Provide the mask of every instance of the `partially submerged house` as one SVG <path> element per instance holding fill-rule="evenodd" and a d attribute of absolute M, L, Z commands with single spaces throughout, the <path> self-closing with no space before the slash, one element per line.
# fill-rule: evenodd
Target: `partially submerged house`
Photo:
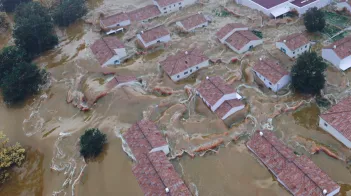
<path fill-rule="evenodd" d="M 147 5 L 147 6 L 140 8 L 137 9 L 129 12 L 127 14 L 131 22 L 146 22 L 161 15 L 161 13 L 157 6 L 153 5 Z"/>
<path fill-rule="evenodd" d="M 300 16 L 304 14 L 308 9 L 313 7 L 317 7 L 318 9 L 326 6 L 332 2 L 331 0 L 235 0 L 236 2 L 237 3 L 260 11 L 269 16 L 276 17 L 281 16 L 288 13 L 289 12 L 295 10 Z"/>
<path fill-rule="evenodd" d="M 240 23 L 230 23 L 221 28 L 216 34 L 216 35 L 220 42 L 226 45 L 231 49 L 236 52 L 240 54 L 252 49 L 258 45 L 263 43 L 263 41 L 258 37 L 250 31 L 249 32 L 248 27 Z"/>
<path fill-rule="evenodd" d="M 164 60 L 160 62 L 160 64 L 162 68 L 173 81 L 178 81 L 182 79 L 186 78 L 200 69 L 209 66 L 209 61 L 208 57 L 206 57 L 200 49 L 196 48 L 192 48 L 192 49 L 185 51 L 180 51 L 178 52 L 174 55 L 169 56 Z"/>
<path fill-rule="evenodd" d="M 147 48 L 158 43 L 166 43 L 170 41 L 171 40 L 170 33 L 166 28 L 165 26 L 161 25 L 147 30 L 145 31 L 141 31 L 138 35 L 137 33 L 137 38 L 141 43 L 144 48 Z"/>
<path fill-rule="evenodd" d="M 104 37 L 94 42 L 90 47 L 93 53 L 98 61 L 102 67 L 119 64 L 124 60 L 127 55 L 125 47 L 123 43 L 115 37 L 113 36 L 107 36 L 109 37 Z"/>
<path fill-rule="evenodd" d="M 110 16 L 104 17 L 101 19 L 100 20 L 100 27 L 105 30 L 110 29 L 116 28 L 123 27 L 127 26 L 131 24 L 131 22 L 128 15 L 124 12 L 122 12 Z"/>
<path fill-rule="evenodd" d="M 123 137 L 127 143 L 137 161 L 141 158 L 143 154 L 148 153 L 159 151 L 163 151 L 164 155 L 169 153 L 169 147 L 167 142 L 160 131 L 159 130 L 154 122 L 146 120 L 142 120 L 132 125 L 124 135 L 123 133 Z"/>
<path fill-rule="evenodd" d="M 258 158 L 273 174 L 277 179 L 277 181 L 283 185 L 292 195 L 297 196 L 317 195 L 320 196 L 324 195 L 329 196 L 333 196 L 339 193 L 341 187 L 335 182 L 306 156 L 305 155 L 299 156 L 295 155 L 294 151 L 289 148 L 276 137 L 272 131 L 266 130 L 258 130 L 252 135 L 250 140 L 247 142 L 247 146 Z"/>
<path fill-rule="evenodd" d="M 337 3 L 336 6 L 339 10 L 344 10 L 350 12 L 351 12 L 351 1 L 349 0 L 344 0 L 342 1 Z"/>
<path fill-rule="evenodd" d="M 153 2 L 159 9 L 163 14 L 171 13 L 182 9 L 183 7 L 196 3 L 196 0 L 153 0 Z"/>
<path fill-rule="evenodd" d="M 331 63 L 338 68 L 344 71 L 351 67 L 351 36 L 346 36 L 348 37 L 343 38 L 322 49 L 322 56 L 323 58 Z"/>
<path fill-rule="evenodd" d="M 279 91 L 280 89 L 284 87 L 290 82 L 291 78 L 289 72 L 288 72 L 276 61 L 271 59 L 265 58 L 266 59 L 261 58 L 257 61 L 252 69 L 254 73 L 265 85 L 268 88 L 275 92 Z"/>
<path fill-rule="evenodd" d="M 325 112 L 320 115 L 319 124 L 319 126 L 333 136 L 342 143 L 349 148 L 351 148 L 351 123 L 350 125 L 351 119 L 351 97 L 347 97 L 335 105 Z"/>
<path fill-rule="evenodd" d="M 196 89 L 196 93 L 204 102 L 211 110 L 212 112 L 216 113 L 218 117 L 224 120 L 233 114 L 245 108 L 245 104 L 241 101 L 242 97 L 232 88 L 228 85 L 225 82 L 221 77 L 215 76 L 217 77 L 206 77 L 200 84 Z"/>
<path fill-rule="evenodd" d="M 277 43 L 276 41 L 276 47 L 291 58 L 293 58 L 297 57 L 301 54 L 307 51 L 309 51 L 311 44 L 307 37 L 303 34 L 301 33 L 295 33 L 290 35 L 282 37 Z"/>
<path fill-rule="evenodd" d="M 181 20 L 175 23 L 180 27 L 180 28 L 187 32 L 189 32 L 193 31 L 197 28 L 205 27 L 208 26 L 208 21 L 206 17 L 203 14 L 199 13 L 198 13 L 185 18 L 186 19 Z"/>

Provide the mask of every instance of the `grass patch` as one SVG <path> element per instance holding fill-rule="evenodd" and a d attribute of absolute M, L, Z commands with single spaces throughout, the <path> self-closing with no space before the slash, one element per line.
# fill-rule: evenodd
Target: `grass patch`
<path fill-rule="evenodd" d="M 341 31 L 341 29 L 336 27 L 337 26 L 333 26 L 329 24 L 326 24 L 325 28 L 322 30 L 322 33 L 330 37 L 331 37 L 336 34 L 340 31 Z"/>
<path fill-rule="evenodd" d="M 347 17 L 333 12 L 325 11 L 324 11 L 326 22 L 337 26 L 341 28 L 345 28 L 349 26 L 350 24 L 350 19 Z"/>

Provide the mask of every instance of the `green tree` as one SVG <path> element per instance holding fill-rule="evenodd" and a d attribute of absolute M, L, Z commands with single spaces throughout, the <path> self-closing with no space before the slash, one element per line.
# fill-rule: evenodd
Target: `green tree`
<path fill-rule="evenodd" d="M 23 61 L 28 62 L 30 61 L 30 59 L 24 50 L 21 49 L 15 46 L 8 46 L 10 47 L 5 47 L 0 53 L 0 79 L 5 77 L 11 73 L 14 66 Z"/>
<path fill-rule="evenodd" d="M 304 16 L 304 23 L 307 30 L 307 31 L 311 32 L 315 32 L 323 30 L 326 24 L 324 13 L 320 10 L 319 10 L 315 7 L 308 9 Z"/>
<path fill-rule="evenodd" d="M 0 9 L 5 11 L 8 12 L 13 12 L 15 10 L 16 6 L 20 4 L 21 3 L 28 2 L 32 0 L 0 0 Z"/>
<path fill-rule="evenodd" d="M 74 22 L 78 19 L 85 15 L 87 11 L 85 0 L 62 0 L 58 6 L 56 8 L 53 13 L 53 18 L 56 24 L 60 26 L 67 26 Z"/>
<path fill-rule="evenodd" d="M 86 130 L 84 134 L 80 137 L 80 154 L 85 158 L 94 158 L 96 157 L 102 152 L 104 144 L 106 144 L 107 140 L 106 134 L 102 133 L 99 129 L 95 128 L 91 128 L 91 129 Z"/>
<path fill-rule="evenodd" d="M 291 74 L 292 78 L 292 86 L 293 90 L 299 93 L 316 95 L 320 94 L 320 90 L 324 88 L 325 81 L 325 77 L 324 72 L 327 67 L 327 65 L 320 56 L 319 56 L 314 52 L 305 52 L 299 56 L 296 62 L 292 68 Z"/>
<path fill-rule="evenodd" d="M 9 145 L 9 139 L 0 130 L 0 184 L 5 182 L 9 177 L 9 169 L 13 166 L 21 166 L 25 158 L 25 150 L 18 142 L 14 145 Z"/>
<path fill-rule="evenodd" d="M 36 55 L 40 53 L 53 48 L 58 42 L 58 38 L 54 32 L 52 20 L 48 13 L 48 10 L 39 3 L 37 2 L 32 2 L 28 3 L 22 4 L 16 8 L 15 15 L 15 24 L 13 32 L 13 36 L 15 40 L 16 45 L 22 48 L 29 54 Z"/>

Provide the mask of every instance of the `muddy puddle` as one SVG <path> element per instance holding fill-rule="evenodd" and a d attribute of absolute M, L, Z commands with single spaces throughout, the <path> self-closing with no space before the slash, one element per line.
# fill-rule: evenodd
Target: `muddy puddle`
<path fill-rule="evenodd" d="M 67 93 L 71 90 L 78 90 L 80 79 L 84 77 L 83 91 L 92 89 L 98 91 L 109 76 L 103 75 L 88 46 L 103 35 L 96 28 L 82 20 L 72 25 L 67 29 L 56 29 L 60 42 L 58 47 L 34 60 L 39 66 L 47 69 L 51 74 L 50 85 L 39 94 L 20 105 L 9 108 L 2 103 L 0 107 L 0 128 L 9 136 L 11 141 L 17 141 L 30 149 L 27 161 L 22 168 L 15 169 L 12 181 L 0 188 L 0 195 L 80 195 L 84 196 L 107 195 L 143 195 L 131 171 L 132 161 L 123 150 L 119 136 L 138 120 L 148 118 L 154 121 L 166 135 L 171 147 L 172 162 L 183 179 L 201 195 L 238 195 L 283 196 L 289 194 L 256 159 L 245 147 L 245 142 L 255 129 L 269 129 L 275 131 L 276 135 L 299 153 L 306 154 L 329 175 L 342 186 L 342 196 L 351 194 L 351 172 L 346 162 L 351 156 L 350 151 L 329 135 L 318 128 L 318 115 L 326 108 L 319 108 L 311 98 L 294 95 L 289 90 L 276 94 L 258 86 L 251 75 L 250 68 L 259 57 L 272 57 L 277 59 L 288 69 L 294 63 L 278 51 L 273 50 L 275 41 L 282 35 L 300 31 L 303 27 L 301 21 L 295 20 L 290 24 L 277 27 L 260 27 L 262 19 L 258 13 L 241 6 L 210 0 L 201 5 L 185 8 L 182 12 L 155 19 L 152 23 L 164 23 L 172 32 L 172 41 L 167 48 L 145 56 L 135 56 L 118 67 L 107 69 L 117 74 L 134 76 L 143 81 L 115 87 L 95 103 L 88 112 L 82 112 L 71 104 L 66 103 Z M 247 105 L 246 111 L 238 115 L 238 121 L 229 127 L 206 107 L 203 102 L 194 95 L 192 90 L 207 76 L 220 75 L 242 95 Z M 221 59 L 222 62 L 212 63 L 210 67 L 201 70 L 186 80 L 175 83 L 165 74 L 160 71 L 158 63 L 169 55 L 195 46 L 200 48 L 212 59 Z M 228 22 L 243 22 L 262 31 L 266 44 L 245 55 L 239 55 L 218 43 L 214 38 L 217 30 Z M 103 154 L 94 161 L 87 163 L 79 155 L 78 139 L 86 128 L 97 127 L 108 135 L 108 145 Z M 130 10 L 146 5 L 148 1 L 134 0 L 129 1 L 115 0 L 88 0 L 90 10 L 85 19 L 91 20 L 101 13 L 114 13 L 124 10 Z M 190 35 L 178 35 L 174 29 L 174 22 L 185 15 L 200 12 L 212 15 L 213 22 L 208 27 Z M 351 76 L 348 71 L 345 75 L 328 68 L 327 77 L 328 82 L 325 93 L 333 100 L 346 96 L 349 91 L 347 82 Z M 341 159 L 334 159 L 321 152 L 311 154 L 310 147 L 314 145 L 321 145 L 336 153 Z M 228 16 L 222 17 L 215 14 L 225 6 L 237 11 L 241 17 Z M 220 140 L 218 147 L 206 153 L 197 151 L 201 146 Z M 8 32 L 7 40 L 1 39 L 0 47 L 6 45 L 11 37 Z M 232 63 L 226 63 L 235 58 L 239 61 Z M 136 48 L 132 44 L 128 43 L 128 47 Z M 184 155 L 179 158 L 173 158 L 178 155 Z M 118 36 L 125 37 L 127 33 Z"/>

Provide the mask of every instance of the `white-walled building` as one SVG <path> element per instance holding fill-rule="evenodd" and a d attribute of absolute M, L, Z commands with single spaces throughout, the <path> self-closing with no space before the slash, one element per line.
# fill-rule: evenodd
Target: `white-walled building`
<path fill-rule="evenodd" d="M 155 44 L 160 43 L 166 43 L 170 41 L 171 39 L 169 31 L 162 25 L 155 27 L 145 31 L 142 31 L 138 34 L 137 35 L 138 40 L 143 44 L 144 48 L 147 48 Z"/>
<path fill-rule="evenodd" d="M 268 88 L 275 92 L 279 91 L 279 90 L 285 86 L 290 82 L 291 78 L 288 72 L 284 69 L 281 66 L 278 62 L 270 59 L 265 59 L 261 58 L 258 62 L 257 61 L 252 69 L 254 73 L 266 86 Z"/>
<path fill-rule="evenodd" d="M 160 64 L 162 68 L 173 81 L 178 81 L 182 79 L 186 78 L 200 69 L 209 66 L 209 61 L 208 57 L 205 56 L 202 51 L 196 48 L 194 48 L 187 51 L 180 51 L 174 55 L 169 56 L 164 60 L 160 62 Z"/>
<path fill-rule="evenodd" d="M 206 77 L 200 84 L 196 89 L 196 93 L 204 102 L 211 110 L 213 112 L 215 112 L 218 117 L 224 120 L 233 114 L 245 108 L 245 106 L 241 100 L 242 98 L 235 90 L 225 83 L 225 81 L 221 77 L 215 76 L 217 77 Z"/>
<path fill-rule="evenodd" d="M 349 148 L 351 148 L 351 97 L 347 97 L 335 105 L 325 112 L 320 115 L 319 126 L 333 136 L 342 143 Z"/>
<path fill-rule="evenodd" d="M 297 57 L 304 52 L 309 51 L 311 44 L 307 37 L 304 34 L 300 33 L 295 33 L 290 35 L 289 35 L 282 38 L 277 42 L 276 43 L 276 47 L 291 58 L 293 58 Z"/>
<path fill-rule="evenodd" d="M 207 27 L 208 25 L 208 21 L 206 17 L 203 14 L 199 13 L 198 14 L 192 15 L 180 21 L 179 21 L 175 23 L 185 31 L 188 32 L 193 31 L 197 28 Z"/>
<path fill-rule="evenodd" d="M 217 38 L 221 41 L 220 42 L 226 45 L 231 49 L 236 52 L 240 54 L 252 49 L 258 45 L 262 44 L 264 40 L 262 40 L 250 31 L 249 32 L 248 27 L 240 23 L 230 23 L 221 28 L 216 34 Z"/>
<path fill-rule="evenodd" d="M 94 42 L 90 47 L 93 53 L 102 67 L 104 67 L 110 65 L 120 64 L 124 59 L 127 55 L 125 47 L 123 43 L 115 37 L 113 36 L 107 36 L 109 37 L 104 37 Z"/>
<path fill-rule="evenodd" d="M 289 11 L 296 10 L 300 16 L 305 13 L 308 9 L 313 7 L 317 7 L 318 9 L 326 6 L 332 2 L 331 0 L 235 0 L 237 4 L 241 4 L 248 7 L 258 10 L 269 16 L 276 17 L 283 15 L 289 12 Z"/>
<path fill-rule="evenodd" d="M 161 13 L 157 6 L 153 5 L 148 5 L 143 7 L 142 7 L 135 10 L 129 11 L 127 14 L 131 22 L 146 22 L 161 15 Z"/>
<path fill-rule="evenodd" d="M 351 36 L 349 36 L 337 41 L 326 47 L 322 49 L 322 56 L 323 58 L 331 63 L 338 68 L 344 71 L 351 67 Z"/>
<path fill-rule="evenodd" d="M 336 7 L 340 10 L 344 10 L 344 9 L 348 11 L 349 12 L 351 12 L 351 2 L 350 0 L 347 0 L 337 3 Z"/>
<path fill-rule="evenodd" d="M 100 24 L 101 28 L 105 30 L 110 29 L 116 28 L 123 27 L 127 26 L 131 24 L 131 22 L 127 14 L 123 12 L 121 13 L 119 13 L 100 19 Z"/>
<path fill-rule="evenodd" d="M 196 0 L 153 0 L 153 3 L 158 7 L 162 14 L 165 14 L 174 12 L 182 9 L 183 7 L 196 3 Z"/>

